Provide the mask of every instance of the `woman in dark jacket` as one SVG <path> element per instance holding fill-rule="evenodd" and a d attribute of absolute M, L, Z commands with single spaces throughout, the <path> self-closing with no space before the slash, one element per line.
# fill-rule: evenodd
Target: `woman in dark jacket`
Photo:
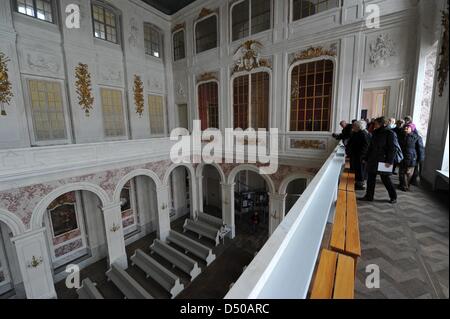
<path fill-rule="evenodd" d="M 374 197 L 377 175 L 380 174 L 381 179 L 389 194 L 390 198 L 390 203 L 395 204 L 397 201 L 397 194 L 390 177 L 393 173 L 382 172 L 378 172 L 379 163 L 385 163 L 386 168 L 393 168 L 395 153 L 395 139 L 396 137 L 394 132 L 385 126 L 385 120 L 383 117 L 375 120 L 374 129 L 372 136 L 372 140 L 367 153 L 364 158 L 368 175 L 367 186 L 367 191 L 365 196 L 359 200 L 369 201 L 373 201 Z"/>
<path fill-rule="evenodd" d="M 410 182 L 412 177 L 414 173 L 415 168 L 420 161 L 421 163 L 424 159 L 424 148 L 423 141 L 419 134 L 414 133 L 416 129 L 414 124 L 409 124 L 404 127 L 404 131 L 401 135 L 399 139 L 400 144 L 404 156 L 404 160 L 400 163 L 400 186 L 399 188 L 403 191 L 409 191 L 410 187 Z"/>
<path fill-rule="evenodd" d="M 355 172 L 355 190 L 365 190 L 365 179 L 366 181 L 365 167 L 362 161 L 366 156 L 370 143 L 370 136 L 366 129 L 366 125 L 367 125 L 365 121 L 358 121 L 353 124 L 353 132 L 348 142 L 346 150 L 347 156 L 349 156 L 352 170 Z"/>

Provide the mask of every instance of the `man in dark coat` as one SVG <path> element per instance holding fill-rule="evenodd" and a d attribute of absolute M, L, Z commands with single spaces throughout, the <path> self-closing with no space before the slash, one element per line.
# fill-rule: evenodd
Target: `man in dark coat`
<path fill-rule="evenodd" d="M 370 142 L 370 136 L 366 129 L 367 125 L 365 121 L 358 121 L 353 124 L 353 132 L 349 140 L 347 147 L 347 156 L 349 156 L 352 170 L 355 172 L 355 190 L 365 190 L 365 183 L 366 177 L 365 166 L 363 163 L 363 159 L 367 154 L 369 148 Z"/>
<path fill-rule="evenodd" d="M 340 125 L 342 128 L 342 133 L 340 134 L 335 134 L 331 135 L 337 140 L 340 141 L 342 140 L 344 144 L 345 145 L 346 145 L 351 136 L 352 132 L 352 124 L 348 124 L 346 121 L 342 121 L 341 120 Z"/>
<path fill-rule="evenodd" d="M 395 156 L 395 132 L 385 127 L 386 120 L 382 117 L 375 120 L 374 129 L 372 136 L 372 140 L 367 153 L 364 159 L 366 161 L 368 175 L 366 196 L 359 200 L 368 201 L 373 201 L 374 197 L 377 175 L 379 174 L 383 183 L 389 193 L 391 205 L 397 203 L 397 194 L 390 177 L 393 173 L 383 172 L 379 172 L 378 169 L 379 163 L 385 163 L 386 168 L 393 168 Z"/>
<path fill-rule="evenodd" d="M 401 136 L 399 140 L 400 145 L 404 156 L 404 160 L 400 163 L 400 184 L 399 188 L 403 191 L 410 191 L 410 183 L 417 165 L 424 160 L 424 148 L 423 141 L 419 134 L 415 133 L 416 129 L 415 124 L 409 124 L 404 127 L 404 132 Z"/>

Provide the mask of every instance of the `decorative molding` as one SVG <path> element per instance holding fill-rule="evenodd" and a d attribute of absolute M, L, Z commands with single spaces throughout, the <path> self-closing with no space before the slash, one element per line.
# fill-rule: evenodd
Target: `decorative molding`
<path fill-rule="evenodd" d="M 442 23 L 443 31 L 441 43 L 440 61 L 439 66 L 437 71 L 438 73 L 438 81 L 439 97 L 442 97 L 444 92 L 448 75 L 449 67 L 449 12 L 447 8 L 447 11 L 442 12 Z"/>
<path fill-rule="evenodd" d="M 296 139 L 294 138 L 290 140 L 290 148 L 293 149 L 314 150 L 318 150 L 323 151 L 327 150 L 327 141 L 325 140 L 313 139 Z"/>
<path fill-rule="evenodd" d="M 294 63 L 299 61 L 311 59 L 315 58 L 329 56 L 333 56 L 331 57 L 337 56 L 337 46 L 336 44 L 332 44 L 328 49 L 321 46 L 317 47 L 311 47 L 305 50 L 296 53 L 292 55 L 290 64 L 292 65 Z"/>
<path fill-rule="evenodd" d="M 60 65 L 58 63 L 54 62 L 55 58 L 56 57 L 49 56 L 45 56 L 41 54 L 37 53 L 27 53 L 26 58 L 27 63 L 30 69 L 31 69 L 38 72 L 49 72 L 57 75 L 60 69 Z"/>
<path fill-rule="evenodd" d="M 111 228 L 110 227 L 110 231 L 114 233 L 118 231 L 119 229 L 120 231 L 121 226 L 116 224 L 114 221 L 113 224 Z"/>
<path fill-rule="evenodd" d="M 187 96 L 186 92 L 182 83 L 180 82 L 179 81 L 176 85 L 176 92 L 179 97 L 181 97 L 186 98 Z"/>
<path fill-rule="evenodd" d="M 94 97 L 92 96 L 91 77 L 88 69 L 88 65 L 86 64 L 79 63 L 75 69 L 76 85 L 76 90 L 78 97 L 79 104 L 84 111 L 87 118 L 90 114 L 90 112 L 93 108 Z"/>
<path fill-rule="evenodd" d="M 254 69 L 261 67 L 266 67 L 271 68 L 271 64 L 269 60 L 264 58 L 260 58 L 260 49 L 262 48 L 262 44 L 258 41 L 253 40 L 249 40 L 242 44 L 236 51 L 233 58 L 235 61 L 233 68 L 233 73 L 245 71 L 249 72 Z"/>
<path fill-rule="evenodd" d="M 138 24 L 135 18 L 134 17 L 130 19 L 129 23 L 130 29 L 128 38 L 128 42 L 131 48 L 132 47 L 136 47 L 138 42 L 138 39 L 137 41 L 139 31 Z"/>
<path fill-rule="evenodd" d="M 214 13 L 215 11 L 212 10 L 207 8 L 202 8 L 202 9 L 199 14 L 197 19 L 201 19 L 205 17 Z"/>
<path fill-rule="evenodd" d="M 30 268 L 36 268 L 40 266 L 43 262 L 43 258 L 41 257 L 32 256 L 32 260 L 29 262 L 28 263 L 27 267 Z"/>
<path fill-rule="evenodd" d="M 0 101 L 1 111 L 0 116 L 6 116 L 7 114 L 4 108 L 4 104 L 9 105 L 14 95 L 12 91 L 12 85 L 10 81 L 9 82 L 8 68 L 7 64 L 10 60 L 4 53 L 0 51 Z"/>
<path fill-rule="evenodd" d="M 216 72 L 206 72 L 197 76 L 197 83 L 202 82 L 204 82 L 214 80 L 218 81 L 218 77 Z"/>
<path fill-rule="evenodd" d="M 143 83 L 140 76 L 136 75 L 134 75 L 134 86 L 133 88 L 134 98 L 136 109 L 136 113 L 141 117 L 144 110 L 144 94 Z"/>
<path fill-rule="evenodd" d="M 372 67 L 377 68 L 377 67 L 385 65 L 389 58 L 396 55 L 395 44 L 393 40 L 390 37 L 388 33 L 384 33 L 386 34 L 381 34 L 377 36 L 376 40 L 370 44 L 369 49 L 370 50 L 369 55 L 369 63 Z"/>
<path fill-rule="evenodd" d="M 185 29 L 185 24 L 186 26 L 185 22 L 181 23 L 180 23 L 176 25 L 172 28 L 172 33 L 174 33 L 182 29 Z"/>

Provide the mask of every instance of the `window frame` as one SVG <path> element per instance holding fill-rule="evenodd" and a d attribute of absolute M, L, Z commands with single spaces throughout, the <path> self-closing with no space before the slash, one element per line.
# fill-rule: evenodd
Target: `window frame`
<path fill-rule="evenodd" d="M 116 141 L 127 140 L 129 136 L 128 127 L 128 118 L 127 114 L 128 114 L 127 110 L 128 104 L 126 103 L 125 92 L 123 88 L 102 85 L 98 85 L 98 95 L 100 104 L 99 105 L 101 112 L 101 117 L 102 129 L 103 137 L 104 141 Z M 113 90 L 122 92 L 121 93 L 122 104 L 122 108 L 124 123 L 124 135 L 118 136 L 107 136 L 105 130 L 104 115 L 103 108 L 102 93 L 102 89 Z"/>
<path fill-rule="evenodd" d="M 342 1 L 343 0 L 337 0 L 335 1 L 339 1 L 339 6 L 332 8 L 327 9 L 327 10 L 316 13 L 296 20 L 294 20 L 294 0 L 290 0 L 289 21 L 291 23 L 300 23 L 301 21 L 305 21 L 310 18 L 313 17 L 320 17 L 320 15 L 324 15 L 330 12 L 334 11 L 341 10 L 343 6 Z"/>
<path fill-rule="evenodd" d="M 164 94 L 153 92 L 148 92 L 147 95 L 147 100 L 148 114 L 149 112 L 148 118 L 149 122 L 150 138 L 153 138 L 166 137 L 168 133 L 167 132 L 168 125 L 167 123 L 168 117 L 167 110 L 166 95 Z M 154 96 L 161 97 L 162 100 L 164 124 L 163 133 L 158 134 L 154 134 L 152 133 L 151 120 L 151 111 L 149 102 L 149 98 L 150 96 Z"/>
<path fill-rule="evenodd" d="M 235 128 L 234 127 L 234 82 L 236 78 L 243 76 L 248 76 L 249 80 L 248 104 L 249 108 L 248 114 L 249 118 L 248 117 L 249 128 L 251 128 L 251 109 L 252 99 L 251 76 L 254 74 L 261 73 L 261 72 L 269 74 L 269 97 L 268 112 L 267 114 L 268 118 L 267 129 L 269 130 L 272 126 L 272 103 L 273 95 L 272 88 L 273 90 L 272 71 L 270 68 L 263 67 L 259 67 L 254 69 L 249 72 L 241 71 L 243 72 L 237 72 L 231 77 L 230 88 L 231 95 L 230 97 L 231 111 L 232 109 L 231 118 L 231 127 Z M 252 128 L 256 130 L 259 128 Z"/>
<path fill-rule="evenodd" d="M 211 51 L 218 48 L 220 45 L 220 30 L 219 26 L 220 22 L 219 19 L 219 15 L 215 12 L 213 12 L 206 16 L 199 19 L 194 22 L 194 33 L 193 31 L 194 39 L 194 49 L 195 55 L 197 55 Z M 199 52 L 198 53 L 197 40 L 197 24 L 214 16 L 215 16 L 216 18 L 216 46 L 213 48 Z"/>
<path fill-rule="evenodd" d="M 268 29 L 256 33 L 252 33 L 252 7 L 251 2 L 255 0 L 240 0 L 231 4 L 229 12 L 229 20 L 230 22 L 229 27 L 229 31 L 230 43 L 236 43 L 234 42 L 244 41 L 247 39 L 256 35 L 263 34 L 263 33 L 270 32 L 273 28 L 273 23 L 274 19 L 273 17 L 274 5 L 274 1 L 270 0 L 270 25 Z M 246 36 L 239 39 L 233 40 L 233 11 L 234 7 L 240 4 L 245 1 L 249 1 L 249 10 L 248 14 L 249 32 Z"/>
<path fill-rule="evenodd" d="M 164 55 L 163 49 L 164 43 L 163 45 L 163 40 L 164 36 L 162 30 L 155 25 L 151 23 L 147 22 L 144 22 L 143 26 L 144 40 L 144 47 L 145 55 L 149 57 L 161 60 L 163 59 L 163 53 Z M 147 52 L 147 48 L 146 45 L 147 41 L 145 38 L 146 28 L 154 29 L 153 30 L 158 34 L 158 38 L 159 44 L 158 42 L 159 48 L 159 52 L 160 56 L 156 56 L 151 53 Z"/>
<path fill-rule="evenodd" d="M 219 80 L 215 79 L 209 79 L 207 80 L 198 82 L 196 85 L 196 92 L 195 90 L 196 98 L 196 108 L 195 112 L 197 120 L 201 121 L 199 108 L 200 104 L 199 87 L 204 84 L 211 83 L 216 83 L 217 85 L 217 89 L 218 117 L 217 122 L 218 120 L 218 127 L 216 128 L 209 127 L 206 129 L 215 130 L 221 130 L 222 124 L 221 126 L 221 121 L 222 117 L 221 115 L 220 88 L 220 84 Z"/>
<path fill-rule="evenodd" d="M 65 81 L 61 79 L 39 77 L 37 76 L 27 75 L 22 78 L 22 87 L 25 88 L 24 93 L 26 115 L 28 126 L 30 141 L 32 147 L 37 147 L 72 144 L 73 140 L 72 131 L 71 119 L 71 115 L 69 111 L 69 107 L 68 94 L 66 91 Z M 29 85 L 30 80 L 42 81 L 47 82 L 56 82 L 60 84 L 61 92 L 61 99 L 64 116 L 64 119 L 66 131 L 66 139 L 52 140 L 42 141 L 38 141 L 35 133 L 33 116 L 32 103 Z"/>
<path fill-rule="evenodd" d="M 308 59 L 297 61 L 290 66 L 288 72 L 288 77 L 287 96 L 288 100 L 286 113 L 286 123 L 285 128 L 286 132 L 291 134 L 316 135 L 328 135 L 335 130 L 335 115 L 338 113 L 336 109 L 336 100 L 338 73 L 338 66 L 337 57 L 325 55 L 320 57 Z M 291 112 L 292 83 L 292 73 L 294 68 L 302 64 L 306 64 L 322 60 L 330 60 L 333 64 L 333 77 L 331 97 L 331 104 L 329 112 L 329 120 L 330 122 L 328 131 L 292 131 L 290 123 Z"/>
<path fill-rule="evenodd" d="M 44 22 L 57 25 L 58 23 L 58 18 L 56 13 L 58 12 L 57 6 L 57 2 L 54 0 L 49 0 L 51 7 L 52 21 L 43 20 L 38 18 L 37 15 L 36 4 L 36 0 L 32 0 L 33 2 L 34 16 L 28 15 L 24 13 L 19 12 L 18 9 L 18 0 L 13 0 L 14 12 L 21 15 L 22 16 L 28 17 L 35 20 Z"/>
<path fill-rule="evenodd" d="M 171 36 L 172 42 L 172 58 L 174 62 L 185 60 L 187 56 L 186 37 L 186 31 L 184 27 L 172 32 L 172 38 Z M 183 32 L 184 50 L 184 57 L 179 59 L 175 59 L 175 51 L 174 38 L 175 34 L 180 33 L 178 32 Z"/>
<path fill-rule="evenodd" d="M 107 42 L 113 44 L 118 45 L 122 45 L 121 26 L 121 15 L 120 11 L 111 5 L 105 2 L 98 0 L 91 0 L 91 16 L 92 32 L 94 39 Z M 94 19 L 93 10 L 94 12 L 94 5 L 102 8 L 105 14 L 105 9 L 110 11 L 114 14 L 116 23 L 116 42 L 111 41 L 107 39 L 106 34 L 106 22 L 100 22 Z M 100 38 L 95 36 L 95 23 L 96 21 L 103 24 L 105 28 L 105 39 Z"/>

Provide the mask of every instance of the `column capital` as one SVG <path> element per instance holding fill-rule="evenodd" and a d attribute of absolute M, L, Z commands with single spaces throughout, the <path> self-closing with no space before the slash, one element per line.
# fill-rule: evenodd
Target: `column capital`
<path fill-rule="evenodd" d="M 285 194 L 273 193 L 271 193 L 267 194 L 269 195 L 270 199 L 277 200 L 285 200 L 287 196 L 286 192 Z"/>
<path fill-rule="evenodd" d="M 102 207 L 101 208 L 103 213 L 106 213 L 110 211 L 119 208 L 120 210 L 121 206 L 121 202 L 111 202 L 113 203 L 109 203 Z"/>
<path fill-rule="evenodd" d="M 44 233 L 46 230 L 45 226 L 41 228 L 29 231 L 11 238 L 11 240 L 14 244 L 15 243 L 19 241 L 27 239 L 30 237 L 35 236 L 39 234 Z"/>
<path fill-rule="evenodd" d="M 219 184 L 223 187 L 229 187 L 231 188 L 235 186 L 237 184 L 234 182 L 232 183 L 222 182 Z"/>

